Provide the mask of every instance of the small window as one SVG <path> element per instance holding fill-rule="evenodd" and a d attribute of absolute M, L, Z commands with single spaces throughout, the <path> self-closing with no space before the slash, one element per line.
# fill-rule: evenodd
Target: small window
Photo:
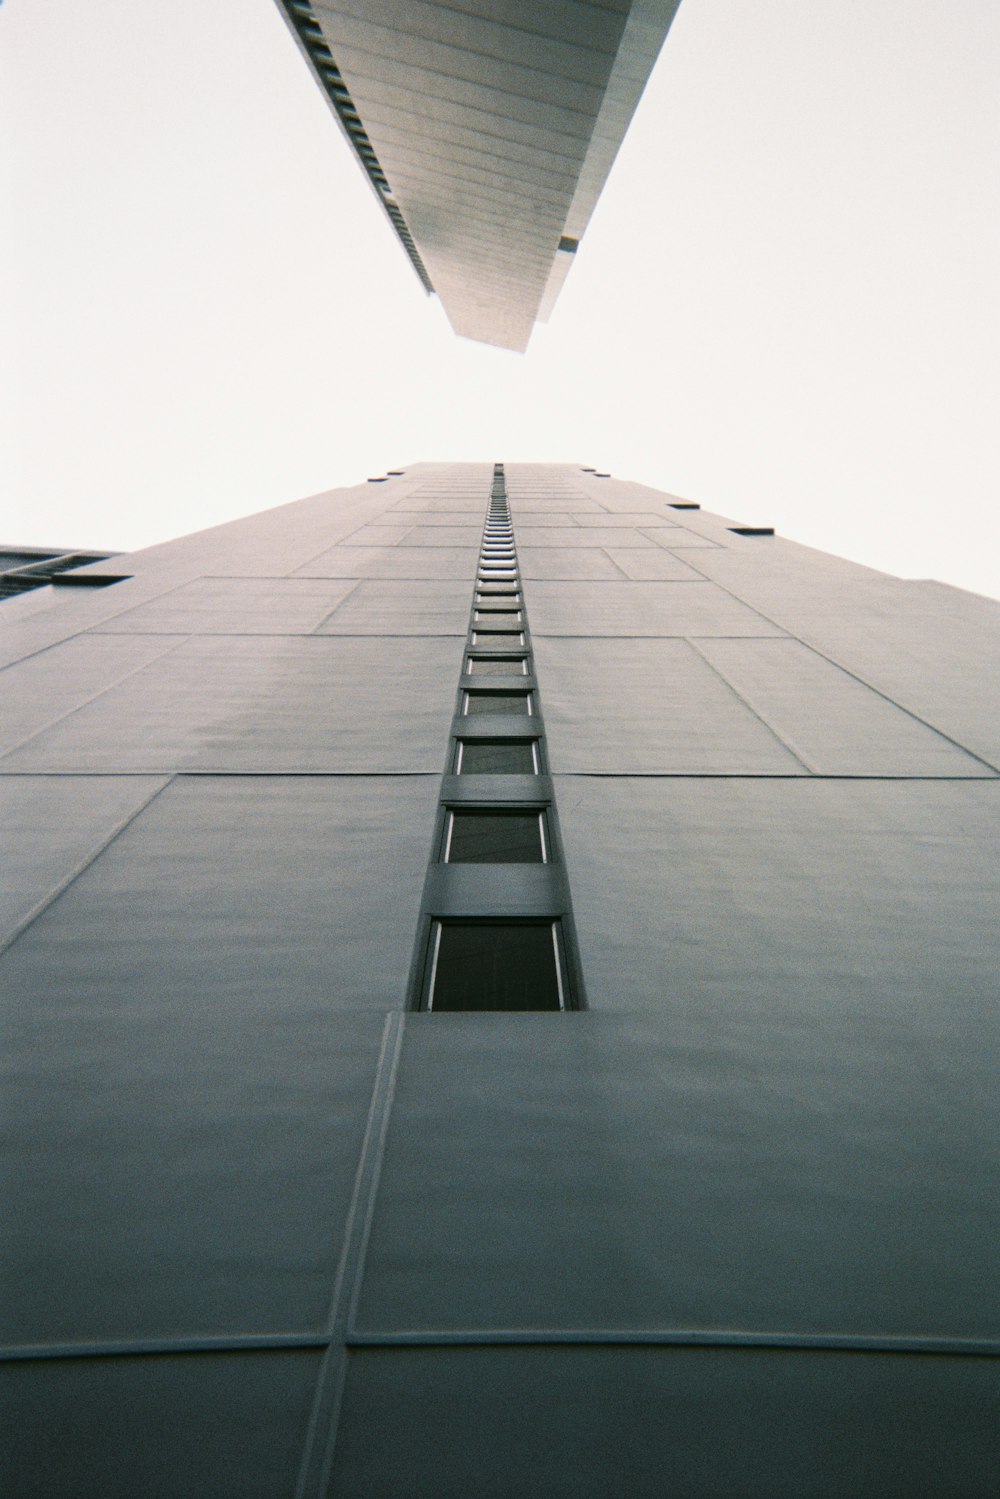
<path fill-rule="evenodd" d="M 500 648 L 522 646 L 526 643 L 523 632 L 500 629 L 492 630 L 477 629 L 472 633 L 471 642 L 475 646 L 479 645 Z"/>
<path fill-rule="evenodd" d="M 517 597 L 517 584 L 505 583 L 482 583 L 478 585 L 477 594 L 486 599 L 501 599 L 505 598 L 512 599 Z"/>
<path fill-rule="evenodd" d="M 463 710 L 465 715 L 498 714 L 532 715 L 530 692 L 492 692 L 485 690 L 470 689 L 463 694 Z"/>
<path fill-rule="evenodd" d="M 565 1008 L 556 922 L 438 921 L 432 927 L 427 1009 L 434 1011 L 558 1011 Z"/>
<path fill-rule="evenodd" d="M 462 808 L 447 812 L 443 852 L 443 861 L 449 863 L 488 863 L 519 864 L 548 862 L 544 814 L 540 811 L 519 811 L 467 809 Z"/>
<path fill-rule="evenodd" d="M 492 622 L 499 628 L 505 625 L 520 624 L 522 615 L 516 610 L 508 610 L 496 609 L 486 613 L 476 612 L 473 616 L 473 623 L 476 628 L 484 625 L 489 626 Z"/>
<path fill-rule="evenodd" d="M 457 774 L 470 775 L 519 774 L 534 775 L 539 773 L 539 758 L 537 741 L 505 740 L 471 740 L 459 741 L 456 755 L 455 770 Z"/>
<path fill-rule="evenodd" d="M 527 658 L 523 656 L 517 657 L 468 657 L 466 669 L 469 674 L 504 675 L 527 675 Z"/>
<path fill-rule="evenodd" d="M 727 528 L 734 534 L 746 537 L 773 537 L 775 532 L 773 527 L 738 526 Z"/>

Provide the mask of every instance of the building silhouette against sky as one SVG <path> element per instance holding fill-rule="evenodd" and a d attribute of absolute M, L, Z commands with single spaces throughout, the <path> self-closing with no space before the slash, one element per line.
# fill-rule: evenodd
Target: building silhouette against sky
<path fill-rule="evenodd" d="M 10 1144 L 4 1222 L 4 1492 L 13 1496 L 364 1496 L 993 1495 L 998 1480 L 995 1202 L 999 746 L 994 672 L 1000 606 L 937 584 L 893 580 L 584 466 L 418 465 L 145 551 L 104 560 L 2 604 L 3 1045 Z"/>
<path fill-rule="evenodd" d="M 560 0 L 510 0 L 454 6 L 433 0 L 381 0 L 377 7 L 355 0 L 278 0 L 278 5 L 426 292 L 437 293 L 456 333 L 523 352 L 536 320 L 548 319 L 675 14 L 680 0 L 614 0 L 610 4 Z"/>
<path fill-rule="evenodd" d="M 733 520 L 588 466 L 503 463 L 417 464 L 128 556 L 6 547 L 0 581 L 0 965 L 6 1129 L 0 1490 L 13 1499 L 466 1499 L 578 1499 L 582 1496 L 986 1499 L 999 1489 L 996 1205 L 1000 605 L 933 583 L 903 582 L 781 540 L 760 515 Z M 676 6 L 672 3 L 448 5 L 285 2 L 283 10 L 417 273 L 462 334 L 521 350 L 558 291 Z"/>

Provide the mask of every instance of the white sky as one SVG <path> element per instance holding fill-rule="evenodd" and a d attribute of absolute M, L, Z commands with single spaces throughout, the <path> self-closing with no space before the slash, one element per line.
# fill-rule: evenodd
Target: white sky
<path fill-rule="evenodd" d="M 998 318 L 1000 110 L 999 0 L 685 0 L 554 314 L 523 357 L 455 339 L 436 300 L 426 299 L 271 0 L 7 0 L 0 8 L 0 87 L 8 211 L 0 258 L 0 307 L 5 335 L 0 543 L 131 549 L 421 459 L 582 462 L 648 483 L 785 535 L 907 577 L 934 577 L 1000 597 Z"/>

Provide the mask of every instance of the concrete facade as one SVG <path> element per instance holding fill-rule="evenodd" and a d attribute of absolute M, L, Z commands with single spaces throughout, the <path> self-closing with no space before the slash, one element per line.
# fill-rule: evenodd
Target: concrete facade
<path fill-rule="evenodd" d="M 15 1499 L 529 1496 L 992 1497 L 998 1489 L 996 1094 L 1000 796 L 1000 605 L 947 587 L 886 577 L 575 465 L 421 465 L 112 561 L 120 583 L 41 590 L 0 604 L 0 796 L 5 826 L 0 897 L 5 1112 L 3 1492 Z M 427 1012 L 433 925 L 490 917 L 557 931 L 565 1005 L 559 1012 Z M 544 817 L 546 862 L 444 863 L 447 816 L 492 807 Z M 462 774 L 457 742 L 539 744 L 535 773 Z M 505 711 L 463 714 L 469 692 Z M 524 655 L 516 675 L 479 667 Z"/>
<path fill-rule="evenodd" d="M 578 3 L 572 0 L 498 0 L 453 5 L 431 0 L 382 0 L 376 8 L 359 0 L 277 0 L 314 74 L 427 291 L 436 291 L 457 334 L 516 350 L 525 349 L 535 321 L 550 314 L 680 0 L 616 0 L 612 3 Z"/>

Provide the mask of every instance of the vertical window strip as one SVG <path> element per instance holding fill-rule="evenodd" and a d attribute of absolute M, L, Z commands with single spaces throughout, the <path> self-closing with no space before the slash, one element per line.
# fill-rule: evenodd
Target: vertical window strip
<path fill-rule="evenodd" d="M 503 465 L 495 464 L 476 573 L 454 728 L 450 742 L 410 980 L 410 1008 L 434 1012 L 573 1010 L 584 1008 L 584 993 L 554 797 L 548 775 L 538 690 Z M 502 870 L 508 894 L 521 882 L 525 889 L 524 915 L 512 917 L 486 910 L 470 916 L 461 902 L 449 912 L 446 886 L 440 882 L 441 868 L 456 872 Z M 488 776 L 484 796 L 465 803 L 448 794 L 449 778 L 460 773 L 470 777 Z M 533 909 L 532 871 L 554 868 L 550 904 Z M 463 857 L 455 861 L 456 812 L 467 829 Z M 537 818 L 535 836 L 520 845 L 514 835 L 528 817 Z M 539 782 L 537 803 L 525 801 L 524 788 L 529 776 Z M 499 716 L 498 737 L 490 737 L 490 716 Z M 505 801 L 499 789 L 509 779 L 513 798 Z"/>

